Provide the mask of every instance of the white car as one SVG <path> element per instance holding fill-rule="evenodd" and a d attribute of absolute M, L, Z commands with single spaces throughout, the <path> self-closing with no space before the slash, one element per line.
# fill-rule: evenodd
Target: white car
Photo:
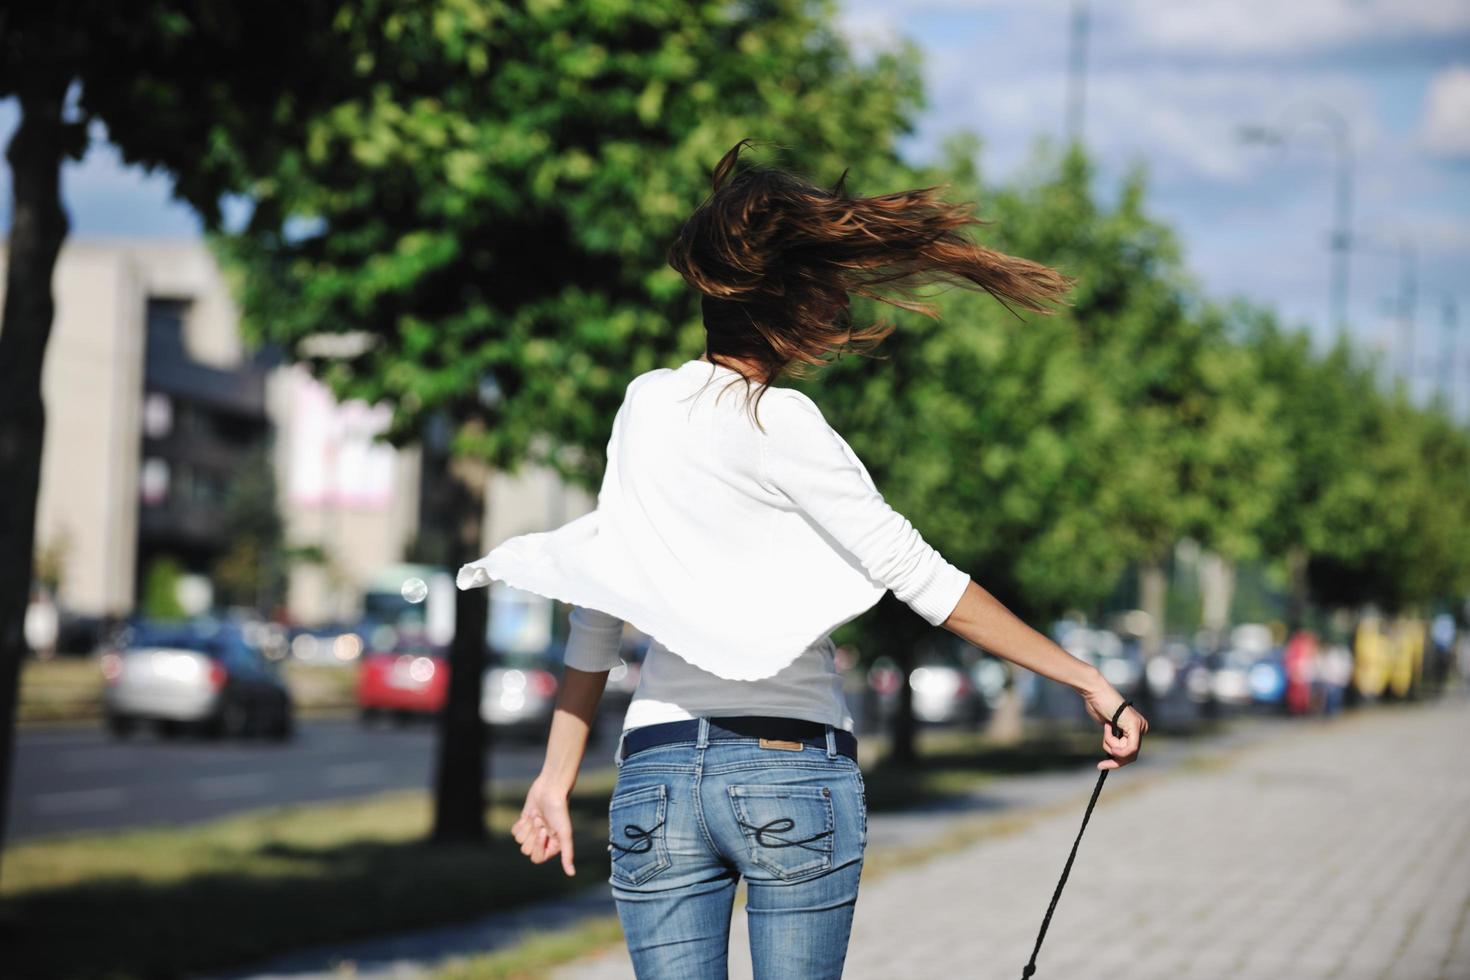
<path fill-rule="evenodd" d="M 184 728 L 194 728 L 211 735 L 261 734 L 284 739 L 292 733 L 293 713 L 289 691 L 271 663 L 245 639 L 238 626 L 211 620 L 197 620 L 176 624 L 142 624 L 128 627 L 120 637 L 121 643 L 101 656 L 101 667 L 104 681 L 103 702 L 108 729 L 118 737 L 129 737 L 139 723 L 154 723 L 161 734 L 170 735 Z"/>

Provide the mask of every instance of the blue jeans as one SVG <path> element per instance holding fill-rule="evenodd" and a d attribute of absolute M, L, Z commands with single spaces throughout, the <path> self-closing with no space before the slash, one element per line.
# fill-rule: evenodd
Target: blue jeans
<path fill-rule="evenodd" d="M 817 980 L 842 976 L 866 842 L 866 800 L 862 774 L 854 761 L 836 751 L 828 725 L 827 747 L 763 748 L 754 737 L 710 737 L 708 719 L 701 719 L 698 739 L 651 747 L 620 761 L 610 808 L 611 887 L 638 980 L 723 980 L 727 975 L 729 932 L 736 886 L 742 876 L 747 880 L 747 914 L 755 980 Z"/>

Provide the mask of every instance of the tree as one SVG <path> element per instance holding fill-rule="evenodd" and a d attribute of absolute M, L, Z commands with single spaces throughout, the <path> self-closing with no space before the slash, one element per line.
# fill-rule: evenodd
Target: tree
<path fill-rule="evenodd" d="M 948 140 L 941 161 L 912 179 L 948 185 L 947 198 L 977 202 L 978 215 L 996 222 L 983 236 L 1002 250 L 1051 264 L 1080 279 L 1073 306 L 1052 316 L 1018 317 L 987 296 L 960 290 L 935 297 L 942 321 L 907 317 L 876 359 L 844 359 L 821 383 L 823 408 L 850 440 L 887 497 L 944 555 L 995 593 L 1023 618 L 1042 626 L 1065 609 L 1100 604 L 1139 547 L 1137 528 L 1123 520 L 1129 485 L 1120 471 L 1138 433 L 1120 400 L 1122 391 L 1096 364 L 1100 344 L 1115 344 L 1121 321 L 1144 317 L 1162 291 L 1160 274 L 1148 265 L 1154 226 L 1131 213 L 1119 218 L 1096 204 L 1083 157 L 1038 161 L 1036 171 L 1045 175 L 1030 186 L 989 187 L 978 172 L 979 140 L 963 132 Z M 907 676 L 918 639 L 895 604 L 881 604 L 862 645 L 892 655 Z M 907 685 L 903 684 L 891 751 L 901 761 L 915 756 Z M 1116 291 L 1099 285 L 1117 280 Z"/>
<path fill-rule="evenodd" d="M 1078 279 L 1071 307 L 1054 316 L 1020 319 L 983 295 L 959 291 L 939 298 L 944 323 L 910 322 L 885 342 L 884 361 L 843 364 L 823 384 L 822 396 L 887 495 L 937 547 L 1025 618 L 1041 625 L 1068 609 L 1097 609 L 1130 563 L 1144 567 L 1158 643 L 1164 608 L 1162 560 L 1186 535 L 1232 559 L 1251 558 L 1259 552 L 1259 533 L 1285 469 L 1280 438 L 1273 428 L 1275 391 L 1262 383 L 1256 358 L 1237 339 L 1229 311 L 1200 301 L 1169 228 L 1146 214 L 1144 175 L 1136 170 L 1126 177 L 1109 205 L 1095 188 L 1092 164 L 1079 146 L 1054 158 L 1045 142 L 1038 147 L 1031 179 L 1011 186 L 987 186 L 976 168 L 979 140 L 960 132 L 925 181 L 946 181 L 954 199 L 979 201 L 981 214 L 996 222 L 986 236 L 1003 250 L 1053 265 Z M 894 738 L 895 755 L 912 756 L 912 725 L 901 710 Z M 877 624 L 875 634 L 887 650 L 895 630 Z"/>
<path fill-rule="evenodd" d="M 1325 359 L 1314 355 L 1308 332 L 1284 330 L 1271 312 L 1239 302 L 1234 312 L 1242 341 L 1256 353 L 1264 382 L 1276 391 L 1277 411 L 1272 425 L 1283 436 L 1283 455 L 1290 467 L 1262 529 L 1265 554 L 1282 559 L 1286 567 L 1288 628 L 1304 626 L 1312 596 L 1308 574 L 1316 553 L 1326 557 L 1333 549 L 1323 531 L 1324 501 L 1333 488 L 1349 478 L 1366 439 L 1362 426 L 1375 410 L 1379 399 L 1370 373 L 1341 342 Z"/>
<path fill-rule="evenodd" d="M 1324 488 L 1310 515 L 1307 533 L 1311 558 L 1308 570 L 1312 595 L 1333 606 L 1375 604 L 1392 613 L 1423 606 L 1436 597 L 1464 595 L 1468 585 L 1467 516 L 1464 488 L 1470 469 L 1467 434 L 1443 417 L 1411 406 L 1402 389 L 1383 399 L 1353 385 L 1359 401 L 1350 417 L 1354 430 L 1342 471 Z"/>
<path fill-rule="evenodd" d="M 1014 201 L 1026 210 L 1020 226 L 1054 249 L 1062 264 L 1074 263 L 1080 282 L 1072 312 L 1088 371 L 1103 383 L 1104 412 L 1118 424 L 1108 428 L 1100 453 L 1110 461 L 1102 517 L 1111 530 L 1109 545 L 1141 567 L 1140 592 L 1152 626 L 1144 639 L 1145 658 L 1159 651 L 1166 604 L 1163 562 L 1176 542 L 1186 536 L 1232 559 L 1250 557 L 1258 550 L 1258 531 L 1284 471 L 1278 439 L 1271 427 L 1273 391 L 1261 385 L 1254 359 L 1233 337 L 1229 320 L 1216 306 L 1200 300 L 1198 287 L 1184 271 L 1181 253 L 1171 229 L 1145 213 L 1145 173 L 1137 167 L 1126 176 L 1111 208 L 1092 201 L 1089 191 L 1091 164 L 1075 144 L 1065 155 L 1057 177 Z"/>
<path fill-rule="evenodd" d="M 858 64 L 833 28 L 830 0 L 608 4 L 586 0 L 513 5 L 450 1 L 386 4 L 365 1 L 343 4 L 334 23 L 361 83 L 356 92 L 310 120 L 303 142 L 248 190 L 254 211 L 244 231 L 217 239 L 221 254 L 240 272 L 242 306 L 256 336 L 278 341 L 343 396 L 394 406 L 389 440 L 412 441 L 437 417 L 448 427 L 442 486 L 456 486 L 448 513 L 455 562 L 479 555 L 485 467 L 514 472 L 527 463 L 545 465 L 570 482 L 596 489 L 612 418 L 631 376 L 703 349 L 697 296 L 664 261 L 677 227 L 707 193 L 712 165 L 742 137 L 779 139 L 776 162 L 833 181 L 848 167 L 870 187 L 895 187 L 905 173 L 893 147 L 919 103 L 917 56 L 912 49 Z M 460 594 L 464 641 L 452 651 L 450 704 L 441 737 L 436 837 L 473 839 L 483 832 L 483 741 L 473 736 L 482 651 L 478 595 Z M 323 356 L 307 340 L 324 333 L 356 338 L 358 348 L 346 356 Z"/>
<path fill-rule="evenodd" d="M 1078 279 L 1070 308 L 1057 317 L 1021 323 L 983 298 L 959 294 L 945 311 L 955 326 L 940 335 L 922 370 L 942 376 L 926 416 L 954 421 L 936 456 L 963 462 L 967 471 L 946 473 L 942 482 L 961 491 L 936 498 L 946 539 L 1016 608 L 1033 619 L 1047 619 L 1069 608 L 1093 609 L 1111 593 L 1118 577 L 1131 562 L 1144 567 L 1146 584 L 1161 585 L 1160 564 L 1178 539 L 1187 535 L 1232 557 L 1248 557 L 1282 466 L 1270 427 L 1272 393 L 1259 385 L 1253 358 L 1234 341 L 1226 316 L 1198 299 L 1198 288 L 1186 275 L 1172 230 L 1146 213 L 1146 178 L 1138 168 L 1127 175 L 1108 204 L 1094 187 L 1093 165 L 1075 143 L 1057 158 L 1041 143 L 1028 181 L 988 192 L 998 247 L 1056 266 Z M 1166 597 L 1156 586 L 1150 601 L 1156 647 Z M 965 178 L 971 194 L 986 197 L 976 177 Z"/>
<path fill-rule="evenodd" d="M 302 140 L 302 121 L 318 103 L 336 104 L 340 88 L 356 81 L 334 40 L 335 3 L 276 0 L 241 5 L 220 0 L 151 0 L 120 6 L 96 0 L 9 4 L 0 16 L 0 98 L 15 98 L 21 116 L 7 151 L 12 177 L 12 205 L 3 312 L 0 316 L 0 471 L 7 475 L 0 483 L 0 814 L 6 812 L 19 668 L 27 649 L 22 627 L 32 572 L 36 503 L 45 420 L 39 380 L 54 312 L 51 284 L 58 254 L 69 228 L 58 181 L 63 161 L 82 156 L 94 129 L 117 148 L 126 161 L 174 175 L 176 194 L 198 211 L 208 228 L 220 224 L 222 196 L 243 187 L 245 174 L 271 169 L 284 148 Z"/>
<path fill-rule="evenodd" d="M 217 604 L 249 606 L 268 616 L 284 598 L 287 554 L 284 545 L 284 528 L 277 504 L 277 482 L 268 449 L 260 449 L 252 453 L 227 490 L 220 517 L 221 534 L 228 543 L 225 552 L 214 564 L 213 578 L 219 597 Z"/>
<path fill-rule="evenodd" d="M 145 575 L 142 602 L 142 610 L 145 616 L 153 619 L 170 620 L 184 619 L 186 613 L 178 597 L 179 583 L 184 574 L 183 566 L 173 556 L 156 557 L 149 565 Z"/>

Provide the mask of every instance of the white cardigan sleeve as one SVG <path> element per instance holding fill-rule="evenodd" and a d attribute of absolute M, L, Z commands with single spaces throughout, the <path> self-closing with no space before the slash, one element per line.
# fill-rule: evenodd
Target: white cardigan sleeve
<path fill-rule="evenodd" d="M 623 620 L 598 610 L 574 605 L 569 614 L 570 629 L 564 657 L 566 666 L 589 672 L 610 671 L 621 663 L 620 652 L 624 624 Z"/>
<path fill-rule="evenodd" d="M 768 438 L 761 440 L 765 483 L 786 496 L 858 560 L 871 579 L 883 584 L 931 625 L 941 625 L 953 611 L 970 582 L 969 575 L 952 564 L 922 538 L 911 522 L 888 504 L 847 442 L 827 423 L 816 403 L 799 394 L 783 401 L 767 425 Z"/>

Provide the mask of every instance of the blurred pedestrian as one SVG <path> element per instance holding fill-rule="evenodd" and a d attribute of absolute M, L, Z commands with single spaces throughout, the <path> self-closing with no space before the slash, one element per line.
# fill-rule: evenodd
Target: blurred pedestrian
<path fill-rule="evenodd" d="M 1295 715 L 1307 714 L 1311 707 L 1312 688 L 1316 672 L 1317 644 L 1316 635 L 1307 630 L 1297 630 L 1285 645 L 1282 656 L 1286 683 L 1285 699 L 1288 712 Z"/>
<path fill-rule="evenodd" d="M 33 589 L 23 620 L 23 632 L 28 645 L 38 659 L 49 659 L 56 654 L 60 628 L 59 609 L 49 589 L 38 584 Z"/>
<path fill-rule="evenodd" d="M 1321 655 L 1319 667 L 1321 681 L 1323 689 L 1323 716 L 1328 717 L 1335 715 L 1343 705 L 1345 689 L 1351 681 L 1353 670 L 1353 659 L 1351 653 L 1343 643 L 1333 643 L 1328 645 Z"/>
<path fill-rule="evenodd" d="M 867 807 L 853 728 L 829 632 L 873 606 L 889 588 L 927 622 L 1076 691 L 1103 734 L 1104 770 L 1134 761 L 1148 722 L 1134 709 L 1121 714 L 1121 738 L 1107 724 L 1125 700 L 1096 670 L 1023 623 L 930 545 L 884 500 L 862 462 L 807 395 L 771 383 L 842 350 L 875 347 L 892 327 L 855 328 L 849 318 L 850 293 L 929 313 L 910 301 L 883 298 L 882 284 L 944 281 L 987 291 L 1014 306 L 1045 312 L 1071 282 L 1049 268 L 977 246 L 958 232 L 975 221 L 968 206 L 944 202 L 929 188 L 867 198 L 819 186 L 779 168 L 736 168 L 743 139 L 716 166 L 712 193 L 686 222 L 669 250 L 669 262 L 702 297 L 706 353 L 677 367 L 652 369 L 632 380 L 614 420 L 597 510 L 555 530 L 515 537 L 460 571 L 461 589 L 496 581 L 572 603 L 565 675 L 542 769 L 512 830 L 524 853 L 538 864 L 559 855 L 565 874 L 575 873 L 568 798 L 626 622 L 653 637 L 619 741 L 609 818 L 612 891 L 635 970 L 639 978 L 724 978 L 735 887 L 744 877 L 754 973 L 763 980 L 836 978 L 842 973 L 866 843 Z M 727 382 L 711 402 L 697 397 L 716 379 Z M 742 384 L 751 399 L 721 398 Z"/>

